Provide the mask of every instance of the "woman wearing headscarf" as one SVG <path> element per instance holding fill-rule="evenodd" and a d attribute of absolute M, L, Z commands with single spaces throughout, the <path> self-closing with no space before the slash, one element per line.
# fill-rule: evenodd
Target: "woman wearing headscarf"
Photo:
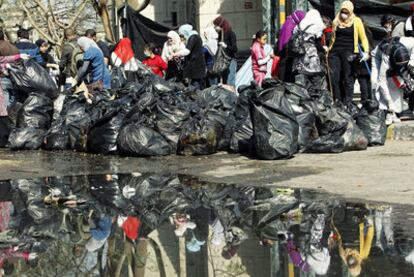
<path fill-rule="evenodd" d="M 296 10 L 292 15 L 288 16 L 285 22 L 282 26 L 279 33 L 278 41 L 275 52 L 277 54 L 280 56 L 279 71 L 279 78 L 284 81 L 293 82 L 294 80 L 292 73 L 292 68 L 293 58 L 288 56 L 287 49 L 287 45 L 291 38 L 294 30 L 298 24 L 302 21 L 305 16 L 305 12 L 300 10 Z"/>
<path fill-rule="evenodd" d="M 209 73 L 209 71 L 213 69 L 215 58 L 214 60 L 216 53 L 217 55 L 218 47 L 218 34 L 214 27 L 210 26 L 204 30 L 203 35 L 203 52 L 208 72 L 207 75 L 207 79 L 208 83 L 207 86 L 210 86 L 217 85 L 218 81 L 217 76 L 215 76 Z"/>
<path fill-rule="evenodd" d="M 191 25 L 186 24 L 179 27 L 178 33 L 184 37 L 187 43 L 186 47 L 190 52 L 188 56 L 186 56 L 185 63 L 183 70 L 183 78 L 189 80 L 189 83 L 198 89 L 203 89 L 206 76 L 206 66 L 205 61 L 202 50 L 203 44 L 201 38 Z"/>
<path fill-rule="evenodd" d="M 113 67 L 112 70 L 112 79 L 113 83 L 117 83 L 113 80 L 117 78 L 122 81 L 124 77 L 122 71 L 119 71 L 120 67 L 124 71 L 126 79 L 131 82 L 135 81 L 136 73 L 139 69 L 139 61 L 135 58 L 135 54 L 132 47 L 132 41 L 128 38 L 122 38 L 118 43 L 115 48 L 111 55 L 111 59 Z"/>
<path fill-rule="evenodd" d="M 366 62 L 370 58 L 369 51 L 369 42 L 365 32 L 365 29 L 362 20 L 354 14 L 354 4 L 350 1 L 344 1 L 341 6 L 341 8 L 333 23 L 333 31 L 334 31 L 329 50 L 330 81 L 332 85 L 333 95 L 335 101 L 339 101 L 343 103 L 349 108 L 352 104 L 354 92 L 354 74 L 352 65 L 360 52 L 360 48 L 359 44 L 361 43 L 363 52 L 361 53 L 362 57 L 359 62 Z M 341 84 L 344 84 L 345 95 L 341 95 Z"/>
<path fill-rule="evenodd" d="M 182 79 L 182 66 L 184 59 L 190 52 L 182 41 L 180 35 L 174 31 L 170 31 L 167 35 L 168 39 L 165 43 L 162 52 L 161 56 L 164 61 L 168 63 L 168 66 L 165 78 L 168 80 L 169 79 L 175 78 L 179 81 L 183 80 Z"/>
<path fill-rule="evenodd" d="M 80 85 L 86 78 L 89 72 L 90 74 L 90 78 L 88 86 L 90 90 L 99 89 L 97 90 L 110 89 L 111 87 L 111 77 L 108 69 L 104 61 L 104 57 L 102 52 L 97 45 L 93 40 L 86 37 L 81 37 L 76 41 L 83 52 L 84 52 L 83 63 L 82 67 L 78 71 L 77 75 L 75 78 L 73 85 Z"/>
<path fill-rule="evenodd" d="M 293 74 L 294 72 L 296 82 L 304 83 L 308 90 L 317 89 L 322 89 L 326 88 L 325 75 L 325 68 L 322 61 L 321 63 L 319 52 L 325 52 L 320 39 L 325 28 L 325 25 L 320 14 L 316 9 L 311 9 L 306 15 L 294 31 L 294 33 L 301 31 L 304 33 L 303 40 L 303 46 L 305 50 L 305 54 L 294 58 L 293 67 Z"/>
<path fill-rule="evenodd" d="M 235 86 L 236 82 L 237 63 L 236 59 L 236 55 L 238 50 L 237 43 L 237 38 L 235 33 L 232 29 L 231 25 L 228 20 L 221 16 L 218 16 L 213 22 L 216 30 L 219 34 L 219 45 L 225 49 L 226 54 L 232 58 L 229 68 L 221 77 L 223 78 L 223 83 L 233 86 Z"/>

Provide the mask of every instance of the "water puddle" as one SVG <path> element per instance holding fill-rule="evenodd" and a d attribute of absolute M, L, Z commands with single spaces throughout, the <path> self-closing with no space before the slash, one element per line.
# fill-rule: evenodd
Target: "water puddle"
<path fill-rule="evenodd" d="M 339 276 L 388 276 L 399 277 L 414 276 L 414 207 L 393 206 L 379 203 L 358 203 L 341 199 L 335 196 L 313 191 L 224 185 L 205 183 L 188 176 L 144 174 L 135 173 L 131 175 L 98 175 L 14 180 L 0 183 L 0 267 L 5 276 L 240 276 Z"/>

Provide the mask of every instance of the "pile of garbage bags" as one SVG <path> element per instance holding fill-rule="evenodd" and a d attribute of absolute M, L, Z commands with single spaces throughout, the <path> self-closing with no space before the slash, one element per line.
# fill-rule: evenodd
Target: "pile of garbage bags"
<path fill-rule="evenodd" d="M 13 70 L 11 76 L 17 88 L 28 95 L 18 111 L 14 122 L 1 127 L 1 141 L 6 141 L 9 134 L 7 146 L 14 150 L 32 150 L 42 148 L 48 150 L 73 150 L 101 154 L 116 154 L 143 157 L 174 155 L 207 155 L 222 151 L 245 154 L 260 159 L 271 160 L 292 158 L 297 152 L 314 153 L 339 153 L 345 151 L 364 150 L 370 145 L 384 145 L 386 134 L 385 113 L 379 109 L 376 101 L 367 101 L 359 112 L 356 108 L 351 110 L 334 104 L 328 91 L 314 89 L 311 93 L 299 84 L 292 84 L 270 79 L 265 81 L 262 89 L 252 85 L 241 87 L 237 93 L 221 86 L 215 86 L 201 91 L 175 83 L 166 81 L 154 75 L 140 72 L 136 82 L 120 83 L 117 89 L 100 92 L 92 91 L 86 93 L 70 90 L 63 93 L 63 107 L 60 111 L 52 104 L 59 95 L 53 81 L 48 79 L 42 68 L 33 69 L 34 64 L 26 64 L 20 68 Z"/>

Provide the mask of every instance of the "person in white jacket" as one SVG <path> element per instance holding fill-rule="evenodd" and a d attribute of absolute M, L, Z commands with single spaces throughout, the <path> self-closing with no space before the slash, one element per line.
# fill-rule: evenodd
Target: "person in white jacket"
<path fill-rule="evenodd" d="M 164 61 L 168 64 L 168 68 L 166 74 L 166 80 L 174 78 L 180 80 L 182 76 L 181 67 L 184 57 L 190 54 L 190 50 L 187 49 L 179 34 L 175 31 L 171 31 L 167 34 L 168 40 L 165 42 L 161 56 Z"/>
<path fill-rule="evenodd" d="M 371 82 L 375 94 L 380 103 L 380 108 L 389 112 L 387 116 L 387 124 L 400 121 L 396 115 L 396 113 L 402 113 L 405 109 L 404 94 L 404 90 L 413 90 L 412 84 L 413 82 L 412 78 L 409 73 L 409 69 L 414 67 L 414 38 L 406 37 L 397 38 L 392 38 L 382 41 L 372 52 L 372 69 Z"/>

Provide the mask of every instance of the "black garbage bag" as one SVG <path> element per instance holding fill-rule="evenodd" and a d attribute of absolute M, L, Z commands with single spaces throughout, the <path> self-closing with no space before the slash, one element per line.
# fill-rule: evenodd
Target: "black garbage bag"
<path fill-rule="evenodd" d="M 335 134 L 329 134 L 331 135 L 322 136 L 315 140 L 310 143 L 307 148 L 305 152 L 310 153 L 342 153 L 345 149 L 345 141 L 343 137 L 339 135 Z"/>
<path fill-rule="evenodd" d="M 18 113 L 16 127 L 19 128 L 26 128 L 26 127 L 42 129 L 46 130 L 50 127 L 51 121 L 53 114 L 53 101 L 47 97 L 42 95 L 38 93 L 31 93 L 23 104 Z"/>
<path fill-rule="evenodd" d="M 350 122 L 348 126 L 347 130 L 342 137 L 344 139 L 345 145 L 344 151 L 355 151 L 366 150 L 368 146 L 368 141 L 361 129 L 354 123 Z"/>
<path fill-rule="evenodd" d="M 45 148 L 49 150 L 59 150 L 72 149 L 80 151 L 87 151 L 87 135 L 90 128 L 91 122 L 89 114 L 87 110 L 89 108 L 85 98 L 82 94 L 77 95 L 73 94 L 66 97 L 62 111 L 59 118 L 55 121 L 54 121 L 45 138 Z"/>
<path fill-rule="evenodd" d="M 250 116 L 243 121 L 236 122 L 233 129 L 233 133 L 231 137 L 230 144 L 230 150 L 234 152 L 235 153 L 251 153 L 253 150 L 252 140 L 253 132 L 253 128 Z"/>
<path fill-rule="evenodd" d="M 94 153 L 107 154 L 116 154 L 118 149 L 117 146 L 117 142 L 118 136 L 124 121 L 125 116 L 125 112 L 120 112 L 113 117 L 99 122 L 91 128 L 87 138 L 87 148 L 90 152 Z"/>
<path fill-rule="evenodd" d="M 286 97 L 283 85 L 258 92 L 251 100 L 251 116 L 254 130 L 253 141 L 256 153 L 259 158 L 269 160 L 288 158 L 292 157 L 297 152 L 298 146 L 298 142 L 299 126 L 295 115 Z"/>
<path fill-rule="evenodd" d="M 369 101 L 367 101 L 362 108 L 359 113 L 357 117 L 357 124 L 364 133 L 368 141 L 369 146 L 384 145 L 386 140 L 387 128 L 385 121 L 386 116 L 385 112 L 381 110 L 377 107 L 375 109 L 375 104 Z"/>
<path fill-rule="evenodd" d="M 58 88 L 52 77 L 50 75 L 47 70 L 40 65 L 35 61 L 35 60 L 32 59 L 13 65 L 9 71 L 11 79 L 15 86 L 20 92 L 28 94 L 32 92 L 36 92 L 53 99 L 57 98 L 58 94 Z"/>
<path fill-rule="evenodd" d="M 14 130 L 10 133 L 9 140 L 10 148 L 13 150 L 37 150 L 42 146 L 44 137 L 46 131 L 42 129 L 32 128 L 19 128 Z"/>
<path fill-rule="evenodd" d="M 44 141 L 44 148 L 47 150 L 66 150 L 70 148 L 69 139 L 69 137 L 67 129 L 64 125 L 63 120 L 58 120 L 60 121 L 54 121 L 51 128 L 48 131 L 45 136 Z"/>
<path fill-rule="evenodd" d="M 155 130 L 163 136 L 169 142 L 172 147 L 174 153 L 176 153 L 177 145 L 182 131 L 187 122 L 190 120 L 190 112 L 184 107 L 180 105 L 178 106 L 175 104 L 169 105 L 163 102 L 158 102 L 156 109 L 156 123 Z"/>
<path fill-rule="evenodd" d="M 111 71 L 111 89 L 119 89 L 123 88 L 126 84 L 127 83 L 127 79 L 125 73 L 123 69 L 119 67 L 113 67 Z"/>
<path fill-rule="evenodd" d="M 214 120 L 210 120 L 204 115 L 200 115 L 192 118 L 183 129 L 181 134 L 179 138 L 177 149 L 177 153 L 181 155 L 208 155 L 216 153 L 218 148 L 218 143 L 222 134 L 222 125 L 218 122 Z"/>
<path fill-rule="evenodd" d="M 296 115 L 299 126 L 298 145 L 300 150 L 304 150 L 311 143 L 315 136 L 316 129 L 315 124 L 316 119 L 315 115 L 311 112 L 304 112 L 304 113 Z"/>
<path fill-rule="evenodd" d="M 3 116 L 5 117 L 0 117 L 0 147 L 5 147 L 8 141 L 9 136 L 14 126 L 13 122 L 12 121 L 8 116 Z"/>
<path fill-rule="evenodd" d="M 118 146 L 120 153 L 130 155 L 138 156 L 142 157 L 159 156 L 163 156 L 172 154 L 172 148 L 164 138 L 160 134 L 153 130 L 144 126 L 141 126 L 137 124 L 131 124 L 122 128 L 122 129 L 118 137 Z"/>

